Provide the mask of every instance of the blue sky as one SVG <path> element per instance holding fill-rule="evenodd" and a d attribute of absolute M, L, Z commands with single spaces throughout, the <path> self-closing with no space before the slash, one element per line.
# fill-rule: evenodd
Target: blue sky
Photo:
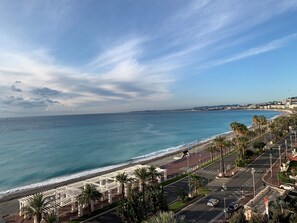
<path fill-rule="evenodd" d="M 291 96 L 297 96 L 297 1 L 253 0 L 246 1 L 210 0 L 187 1 L 173 0 L 85 0 L 21 1 L 1 0 L 0 5 L 0 116 L 18 116 L 64 114 L 119 112 L 138 110 L 184 108 L 196 106 L 237 103 L 243 104 L 285 99 Z"/>

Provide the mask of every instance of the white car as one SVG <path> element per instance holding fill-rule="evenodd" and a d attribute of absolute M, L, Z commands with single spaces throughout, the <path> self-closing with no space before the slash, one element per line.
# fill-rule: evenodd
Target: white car
<path fill-rule="evenodd" d="M 207 205 L 208 206 L 212 207 L 216 206 L 219 202 L 219 200 L 214 198 L 212 198 L 208 200 Z"/>
<path fill-rule="evenodd" d="M 279 186 L 281 187 L 279 188 L 286 190 L 294 190 L 295 189 L 293 185 L 289 184 L 283 184 Z"/>

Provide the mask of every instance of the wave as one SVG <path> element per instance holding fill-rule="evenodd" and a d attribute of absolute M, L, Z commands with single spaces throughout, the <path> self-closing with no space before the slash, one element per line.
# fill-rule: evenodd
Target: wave
<path fill-rule="evenodd" d="M 54 184 L 66 182 L 66 181 L 71 180 L 79 179 L 79 178 L 94 174 L 98 174 L 98 173 L 110 170 L 129 164 L 129 162 L 125 162 L 123 163 L 117 164 L 104 167 L 98 168 L 77 173 L 64 176 L 52 178 L 51 179 L 40 182 L 27 185 L 18 187 L 3 191 L 0 191 L 0 198 L 6 195 L 22 191 L 39 188 L 46 186 L 54 185 Z"/>
<path fill-rule="evenodd" d="M 97 174 L 106 171 L 110 170 L 124 166 L 128 164 L 135 164 L 141 162 L 146 161 L 166 155 L 180 150 L 187 149 L 189 150 L 195 146 L 197 146 L 211 140 L 217 136 L 217 135 L 206 139 L 198 140 L 188 143 L 179 145 L 174 147 L 170 147 L 162 150 L 157 151 L 144 155 L 135 157 L 125 162 L 113 165 L 98 168 L 77 173 L 59 177 L 52 178 L 44 181 L 23 186 L 18 187 L 3 191 L 0 191 L 0 198 L 10 194 L 27 190 L 39 188 L 65 182 L 71 180 L 79 179 L 79 178 L 88 176 L 93 174 Z M 221 134 L 217 134 L 220 135 L 226 134 L 230 133 L 228 132 Z"/>

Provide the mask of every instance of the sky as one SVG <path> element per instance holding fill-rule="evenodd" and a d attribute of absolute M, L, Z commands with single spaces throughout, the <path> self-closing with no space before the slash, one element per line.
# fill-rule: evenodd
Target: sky
<path fill-rule="evenodd" d="M 174 109 L 208 105 L 257 103 L 283 99 L 297 95 L 297 0 L 244 0 L 238 1 L 230 0 L 199 0 L 195 1 L 165 0 L 54 0 L 50 1 L 30 0 L 22 1 L 0 0 L 0 117 L 121 112 L 155 109 Z"/>

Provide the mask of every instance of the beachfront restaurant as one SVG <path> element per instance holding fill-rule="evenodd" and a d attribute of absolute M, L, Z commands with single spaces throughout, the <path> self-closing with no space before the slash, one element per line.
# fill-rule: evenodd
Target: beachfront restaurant
<path fill-rule="evenodd" d="M 139 168 L 146 167 L 150 167 L 146 165 L 134 165 L 120 170 L 95 177 L 82 181 L 80 181 L 70 184 L 53 189 L 42 192 L 43 196 L 51 203 L 48 207 L 48 212 L 54 212 L 58 216 L 67 215 L 71 212 L 73 216 L 76 211 L 78 216 L 81 216 L 84 206 L 79 205 L 77 201 L 77 196 L 81 193 L 87 183 L 95 186 L 98 191 L 103 194 L 103 196 L 100 201 L 91 204 L 91 208 L 92 210 L 101 208 L 105 206 L 121 199 L 122 195 L 122 190 L 120 183 L 116 181 L 116 176 L 120 173 L 126 173 L 128 177 L 134 179 L 133 181 L 125 186 L 125 197 L 127 194 L 127 188 L 140 188 L 140 183 L 134 174 L 134 171 Z M 34 195 L 30 195 L 19 199 L 19 216 L 24 216 L 23 208 L 27 206 Z M 167 179 L 166 170 L 158 168 L 156 168 L 157 172 L 161 174 L 161 177 L 158 179 L 160 182 Z"/>

